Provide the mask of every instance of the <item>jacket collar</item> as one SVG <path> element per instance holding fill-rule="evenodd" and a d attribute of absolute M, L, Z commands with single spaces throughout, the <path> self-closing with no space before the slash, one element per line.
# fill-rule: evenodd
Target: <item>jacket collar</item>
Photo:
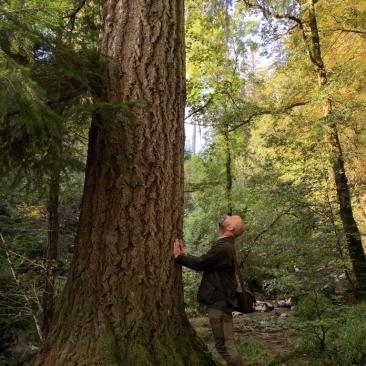
<path fill-rule="evenodd" d="M 218 239 L 216 242 L 217 243 L 219 243 L 228 242 L 233 244 L 234 243 L 234 239 L 236 239 L 232 236 L 226 236 L 228 237 L 223 237 Z"/>

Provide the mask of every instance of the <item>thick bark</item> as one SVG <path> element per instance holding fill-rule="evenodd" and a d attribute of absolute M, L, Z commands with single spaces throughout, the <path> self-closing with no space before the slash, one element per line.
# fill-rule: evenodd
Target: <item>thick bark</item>
<path fill-rule="evenodd" d="M 105 70 L 107 87 L 103 99 L 109 102 L 123 103 L 124 107 L 116 112 L 101 112 L 94 117 L 90 131 L 86 178 L 82 203 L 79 228 L 75 244 L 74 256 L 59 315 L 52 328 L 43 351 L 35 361 L 35 365 L 65 366 L 70 365 L 214 365 L 203 343 L 196 335 L 185 316 L 180 269 L 174 262 L 172 244 L 175 238 L 182 236 L 183 200 L 183 163 L 185 86 L 183 14 L 183 0 L 132 1 L 126 0 L 108 0 L 103 3 L 102 51 L 107 55 Z"/>
<path fill-rule="evenodd" d="M 355 276 L 357 281 L 360 296 L 366 296 L 366 259 L 362 244 L 361 237 L 358 227 L 353 215 L 350 191 L 346 174 L 342 149 L 336 124 L 332 120 L 332 102 L 330 98 L 326 97 L 323 102 L 324 106 L 324 116 L 330 121 L 328 127 L 328 134 L 331 150 L 332 165 L 339 205 L 341 219 Z M 322 58 L 316 14 L 314 6 L 314 0 L 308 0 L 309 18 L 309 24 L 311 32 L 311 58 L 316 68 L 318 75 L 320 89 L 324 89 L 327 84 L 327 72 Z"/>
<path fill-rule="evenodd" d="M 45 273 L 45 286 L 43 296 L 43 322 L 42 327 L 43 335 L 47 337 L 54 312 L 54 287 L 56 279 L 56 275 L 58 254 L 59 228 L 59 218 L 58 214 L 59 202 L 60 180 L 60 173 L 59 169 L 55 169 L 50 180 L 48 206 L 48 241 L 45 265 L 46 266 Z"/>

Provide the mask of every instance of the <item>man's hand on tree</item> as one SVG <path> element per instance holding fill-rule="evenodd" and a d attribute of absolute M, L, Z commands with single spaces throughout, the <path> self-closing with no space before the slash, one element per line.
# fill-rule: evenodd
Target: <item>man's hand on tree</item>
<path fill-rule="evenodd" d="M 175 259 L 176 258 L 179 256 L 184 254 L 184 252 L 183 241 L 180 239 L 176 239 L 174 242 L 174 246 L 173 251 Z"/>

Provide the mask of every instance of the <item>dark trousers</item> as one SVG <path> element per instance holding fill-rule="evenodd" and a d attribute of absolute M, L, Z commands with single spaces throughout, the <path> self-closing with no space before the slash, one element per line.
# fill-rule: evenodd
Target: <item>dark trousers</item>
<path fill-rule="evenodd" d="M 233 320 L 232 313 L 222 310 L 214 308 L 207 308 L 208 316 L 212 329 L 215 342 L 215 346 L 218 352 L 223 358 L 229 366 L 244 366 L 244 365 L 234 341 L 233 328 Z"/>

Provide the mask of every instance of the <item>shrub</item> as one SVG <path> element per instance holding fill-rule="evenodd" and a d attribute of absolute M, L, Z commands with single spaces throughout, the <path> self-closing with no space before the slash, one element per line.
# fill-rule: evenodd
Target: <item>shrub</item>
<path fill-rule="evenodd" d="M 298 348 L 299 351 L 312 356 L 316 356 L 322 354 L 326 351 L 329 340 L 329 334 L 337 318 L 337 309 L 329 299 L 322 294 L 314 291 L 314 293 L 300 300 L 298 305 L 295 307 L 294 316 L 296 321 L 295 326 L 304 334 L 300 341 Z"/>
<path fill-rule="evenodd" d="M 294 313 L 294 318 L 293 327 L 298 329 L 303 334 L 297 347 L 294 356 L 317 359 L 325 364 L 348 366 L 362 366 L 366 365 L 366 304 L 362 304 L 351 307 L 343 307 L 334 305 L 330 300 L 323 295 L 315 292 L 315 293 L 302 299 L 296 307 Z"/>
<path fill-rule="evenodd" d="M 361 304 L 345 312 L 343 319 L 340 320 L 337 328 L 332 331 L 332 337 L 330 349 L 331 357 L 338 365 L 351 366 L 355 365 L 360 366 L 366 365 L 366 304 Z"/>

